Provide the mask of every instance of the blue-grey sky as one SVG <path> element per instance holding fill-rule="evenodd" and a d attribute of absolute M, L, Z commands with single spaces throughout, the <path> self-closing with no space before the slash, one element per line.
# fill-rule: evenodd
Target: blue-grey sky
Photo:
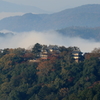
<path fill-rule="evenodd" d="M 38 7 L 44 10 L 56 12 L 56 11 L 60 11 L 66 9 L 75 7 L 87 4 L 100 4 L 100 0 L 2 0 L 5 1 L 12 2 L 13 3 L 27 5 L 31 5 L 37 7 Z"/>
<path fill-rule="evenodd" d="M 21 34 L 21 33 L 16 36 L 15 36 L 12 38 L 5 39 L 5 42 L 4 39 L 0 38 L 0 44 L 1 42 L 0 48 L 11 47 L 11 48 L 22 47 L 27 48 L 29 46 L 34 44 L 38 42 L 38 43 L 47 44 L 45 43 L 50 44 L 54 44 L 68 46 L 77 46 L 84 52 L 89 52 L 95 48 L 96 47 L 100 47 L 100 43 L 99 42 L 95 42 L 95 41 L 91 39 L 92 40 L 86 40 L 82 39 L 79 37 L 75 37 L 71 38 L 69 37 L 65 37 L 55 32 L 52 32 L 54 34 L 50 34 L 51 32 L 46 32 L 45 34 L 40 32 L 41 33 L 36 32 L 32 32 L 34 31 L 30 32 L 26 33 L 26 32 Z M 1 1 L 5 1 L 17 4 L 24 5 L 29 5 L 37 7 L 47 11 L 56 12 L 60 11 L 65 9 L 72 8 L 83 5 L 88 4 L 100 4 L 100 0 L 0 0 Z M 0 19 L 4 18 L 5 17 L 17 15 L 21 15 L 24 13 L 22 12 L 2 12 L 4 11 L 0 12 Z M 18 40 L 19 38 L 19 42 Z M 67 39 L 67 43 L 66 41 Z"/>

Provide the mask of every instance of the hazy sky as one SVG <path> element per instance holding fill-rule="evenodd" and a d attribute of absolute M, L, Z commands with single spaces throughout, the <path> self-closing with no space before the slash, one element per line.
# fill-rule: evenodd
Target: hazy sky
<path fill-rule="evenodd" d="M 7 38 L 4 42 L 4 38 L 0 38 L 0 48 L 11 47 L 11 48 L 16 47 L 22 47 L 27 48 L 29 46 L 34 44 L 38 42 L 42 44 L 54 44 L 68 46 L 78 46 L 83 52 L 87 52 L 88 50 L 88 52 L 92 50 L 96 47 L 99 47 L 100 46 L 100 42 L 96 42 L 93 40 L 86 40 L 79 37 L 73 37 L 75 38 L 68 37 L 64 37 L 55 32 L 52 32 L 54 34 L 50 35 L 51 32 L 41 33 L 35 32 L 27 32 L 29 33 L 25 32 L 27 33 L 22 33 L 21 35 L 21 33 L 17 35 L 12 38 Z M 12 3 L 24 5 L 31 5 L 42 9 L 48 11 L 57 12 L 65 9 L 72 8 L 83 5 L 88 4 L 100 4 L 100 0 L 2 0 L 5 1 L 12 2 Z M 8 13 L 2 12 L 0 15 L 1 16 L 0 19 L 4 17 L 9 15 L 10 17 L 11 13 L 13 15 L 17 15 L 14 13 L 10 12 Z M 24 14 L 19 12 L 19 13 L 16 13 L 18 14 L 20 15 Z"/>
<path fill-rule="evenodd" d="M 69 8 L 73 8 L 74 7 L 83 5 L 88 4 L 100 4 L 100 0 L 4 0 L 2 1 L 6 1 L 19 4 L 30 5 L 38 7 L 44 10 L 51 11 L 58 11 L 63 10 Z"/>
<path fill-rule="evenodd" d="M 20 16 L 24 14 L 25 13 L 19 12 L 14 12 L 16 13 L 12 12 L 1 12 L 0 15 L 0 20 L 6 17 L 13 16 L 18 16 L 19 15 Z"/>

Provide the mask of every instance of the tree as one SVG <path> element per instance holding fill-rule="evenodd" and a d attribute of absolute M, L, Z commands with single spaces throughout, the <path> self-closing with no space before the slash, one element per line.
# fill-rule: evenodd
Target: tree
<path fill-rule="evenodd" d="M 18 91 L 14 90 L 12 90 L 9 95 L 7 100 L 24 100 L 22 99 L 26 100 L 24 99 L 25 97 L 24 95 L 24 98 L 23 98 L 22 94 Z"/>
<path fill-rule="evenodd" d="M 53 68 L 53 64 L 49 61 L 42 61 L 44 62 L 40 62 L 37 68 L 38 72 L 36 73 L 39 75 L 48 75 L 48 74 Z"/>
<path fill-rule="evenodd" d="M 34 53 L 36 57 L 38 57 L 41 51 L 42 47 L 42 45 L 38 43 L 36 43 L 32 49 L 32 53 Z"/>
<path fill-rule="evenodd" d="M 43 86 L 40 90 L 38 94 L 40 100 L 44 100 L 45 96 L 48 96 L 46 95 L 50 94 L 50 90 L 47 86 Z"/>
<path fill-rule="evenodd" d="M 93 100 L 99 100 L 100 98 L 100 93 L 97 93 L 93 98 Z"/>

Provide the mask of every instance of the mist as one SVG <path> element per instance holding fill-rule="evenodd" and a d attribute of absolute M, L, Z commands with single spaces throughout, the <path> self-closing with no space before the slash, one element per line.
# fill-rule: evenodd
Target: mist
<path fill-rule="evenodd" d="M 48 45 L 56 45 L 60 46 L 71 47 L 75 46 L 79 47 L 82 52 L 91 52 L 94 48 L 98 48 L 100 46 L 100 42 L 96 42 L 95 40 L 91 39 L 89 40 L 83 39 L 79 37 L 70 37 L 62 35 L 61 34 L 56 32 L 57 31 L 49 31 L 41 32 L 32 31 L 28 32 L 23 32 L 19 33 L 13 32 L 11 32 L 15 34 L 12 36 L 2 37 L 0 37 L 0 49 L 9 48 L 17 48 L 19 47 L 27 49 L 30 47 L 33 47 L 35 43 L 39 43 L 43 45 L 43 44 Z M 7 34 L 7 30 L 6 29 L 6 33 L 4 34 Z M 1 31 L 4 32 L 5 32 L 5 31 Z"/>
<path fill-rule="evenodd" d="M 16 16 L 20 16 L 25 14 L 26 13 L 18 12 L 0 12 L 0 20 L 7 17 Z"/>

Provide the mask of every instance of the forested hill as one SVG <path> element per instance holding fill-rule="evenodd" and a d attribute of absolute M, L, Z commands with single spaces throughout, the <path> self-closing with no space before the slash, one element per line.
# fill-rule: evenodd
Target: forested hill
<path fill-rule="evenodd" d="M 100 41 L 100 27 L 91 28 L 87 27 L 69 27 L 65 28 L 57 30 L 57 32 L 58 32 L 63 35 L 65 36 L 74 37 L 80 37 L 84 39 L 94 39 L 96 41 Z"/>
<path fill-rule="evenodd" d="M 78 7 L 70 9 L 67 9 L 63 11 L 57 13 L 49 14 L 34 14 L 28 13 L 22 16 L 17 16 L 5 18 L 1 20 L 0 21 L 0 30 L 4 29 L 14 31 L 25 31 L 38 30 L 36 31 L 47 30 L 54 29 L 54 30 L 63 28 L 67 27 L 74 26 L 96 27 L 100 26 L 100 5 L 98 4 L 91 4 L 89 5 L 85 5 Z"/>
<path fill-rule="evenodd" d="M 84 55 L 84 60 L 78 63 L 77 63 L 73 60 L 71 55 L 72 49 L 74 47 L 69 47 L 67 48 L 63 46 L 59 47 L 60 49 L 60 53 L 55 56 L 54 52 L 52 56 L 51 54 L 48 60 L 37 59 L 40 61 L 38 62 L 30 62 L 30 60 L 36 58 L 36 56 L 40 51 L 40 47 L 41 49 L 43 45 L 39 44 L 35 44 L 32 49 L 30 52 L 30 50 L 26 50 L 23 48 L 9 49 L 9 48 L 2 50 L 0 50 L 0 100 L 99 100 L 100 98 L 100 59 L 98 59 L 100 56 L 100 49 L 95 49 L 90 53 Z"/>

